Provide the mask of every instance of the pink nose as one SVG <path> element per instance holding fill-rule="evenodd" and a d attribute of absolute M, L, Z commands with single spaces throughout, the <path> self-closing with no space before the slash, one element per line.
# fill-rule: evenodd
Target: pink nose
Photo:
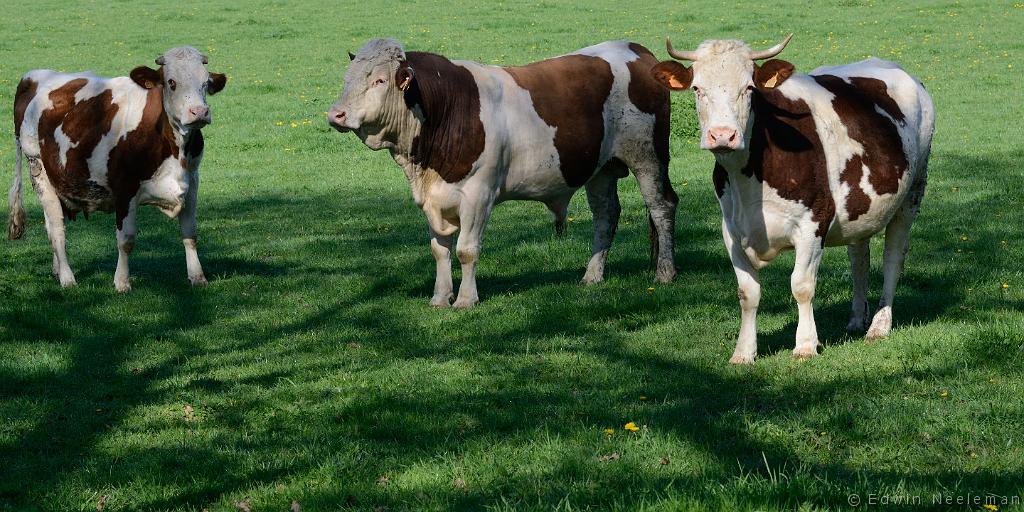
<path fill-rule="evenodd" d="M 716 127 L 708 129 L 707 138 L 708 146 L 713 149 L 719 148 L 726 149 L 736 149 L 739 144 L 738 132 L 735 129 L 722 127 Z"/>
<path fill-rule="evenodd" d="M 189 113 L 192 115 L 195 120 L 209 120 L 210 111 L 208 106 L 194 106 L 189 109 Z"/>
<path fill-rule="evenodd" d="M 336 129 L 341 130 L 347 130 L 346 121 L 346 111 L 338 110 L 332 108 L 327 115 L 327 122 Z"/>

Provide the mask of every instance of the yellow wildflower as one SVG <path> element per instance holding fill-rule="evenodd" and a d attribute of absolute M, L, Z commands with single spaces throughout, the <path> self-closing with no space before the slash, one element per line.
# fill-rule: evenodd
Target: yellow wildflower
<path fill-rule="evenodd" d="M 633 422 L 629 422 L 625 424 L 623 428 L 628 431 L 633 432 L 637 432 L 641 429 Z"/>

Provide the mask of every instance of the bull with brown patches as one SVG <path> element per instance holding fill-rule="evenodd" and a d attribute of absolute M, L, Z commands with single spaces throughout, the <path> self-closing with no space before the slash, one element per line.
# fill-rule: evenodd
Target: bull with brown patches
<path fill-rule="evenodd" d="M 714 184 L 723 214 L 723 237 L 737 277 L 742 324 L 731 363 L 752 363 L 756 355 L 756 314 L 761 294 L 759 271 L 785 249 L 797 253 L 790 285 L 800 313 L 793 356 L 803 359 L 817 355 L 818 339 L 812 308 L 818 266 L 825 246 L 847 245 L 853 276 L 853 306 L 848 330 L 866 331 L 869 339 L 884 337 L 891 331 L 893 298 L 908 246 L 909 232 L 924 193 L 934 120 L 932 100 L 919 82 L 892 62 L 871 59 L 848 65 L 814 70 L 810 75 L 796 74 L 793 64 L 775 59 L 754 63 L 777 56 L 789 41 L 789 37 L 769 50 L 755 51 L 740 41 L 707 40 L 694 51 L 676 51 L 668 44 L 669 53 L 678 60 L 694 62 L 691 68 L 672 60 L 657 64 L 650 74 L 670 90 L 694 89 L 701 130 L 701 147 L 715 153 Z M 869 237 L 885 229 L 884 282 L 879 309 L 868 326 L 867 285 Z"/>
<path fill-rule="evenodd" d="M 605 263 L 620 214 L 616 181 L 633 171 L 649 211 L 657 264 L 656 278 L 660 283 L 672 280 L 676 273 L 673 258 L 674 217 L 678 199 L 668 180 L 669 95 L 647 72 L 658 61 L 640 44 L 610 41 L 566 55 L 528 65 L 503 68 L 466 61 L 453 61 L 434 53 L 406 52 L 396 40 L 374 39 L 350 58 L 343 92 L 328 114 L 328 123 L 339 131 L 355 133 L 371 150 L 387 149 L 409 179 L 414 200 L 426 215 L 437 269 L 432 306 L 469 308 L 478 302 L 475 272 L 484 229 L 494 205 L 507 200 L 542 201 L 554 215 L 557 232 L 564 230 L 569 200 L 578 189 L 585 186 L 595 225 L 592 253 L 583 281 L 590 284 L 603 280 Z M 462 282 L 456 298 L 453 290 L 451 256 L 453 245 L 462 267 Z"/>
<path fill-rule="evenodd" d="M 65 219 L 75 219 L 79 212 L 87 216 L 96 211 L 115 212 L 119 257 L 113 283 L 118 291 L 129 291 L 128 255 L 132 252 L 136 235 L 135 214 L 138 205 L 155 205 L 171 218 L 178 218 L 185 250 L 187 271 L 193 286 L 207 283 L 196 252 L 196 209 L 199 165 L 203 154 L 202 128 L 212 122 L 206 96 L 219 92 L 226 84 L 226 76 L 206 71 L 207 58 L 192 47 L 171 48 L 155 60 L 160 68 L 137 67 L 127 77 L 103 78 L 88 73 L 66 74 L 41 69 L 27 73 L 17 87 L 14 109 L 16 144 L 16 177 L 9 194 L 10 212 L 8 238 L 17 239 L 24 234 L 25 216 L 21 198 L 23 157 L 27 161 L 33 186 L 41 202 L 53 254 L 53 273 L 64 287 L 73 286 L 76 282 L 67 260 L 65 245 Z"/>

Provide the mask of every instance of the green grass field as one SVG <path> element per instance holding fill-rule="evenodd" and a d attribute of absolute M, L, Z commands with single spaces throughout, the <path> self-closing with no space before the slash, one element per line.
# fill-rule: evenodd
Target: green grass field
<path fill-rule="evenodd" d="M 233 510 L 242 501 L 254 511 L 285 511 L 296 500 L 304 510 L 839 510 L 876 501 L 921 498 L 920 506 L 890 505 L 887 509 L 982 509 L 978 504 L 934 504 L 934 496 L 1024 495 L 1024 180 L 1023 3 L 994 1 L 675 2 L 636 7 L 624 2 L 307 2 L 227 0 L 208 6 L 151 0 L 120 2 L 39 0 L 8 5 L 0 22 L 0 104 L 10 107 L 20 74 L 39 67 L 123 75 L 172 46 L 191 44 L 210 55 L 210 69 L 230 75 L 226 91 L 210 100 L 216 124 L 208 128 L 200 197 L 200 252 L 211 286 L 193 291 L 188 284 L 177 225 L 152 208 L 141 212 L 131 294 L 118 295 L 112 285 L 116 255 L 112 214 L 69 223 L 69 257 L 80 286 L 63 292 L 50 276 L 50 252 L 37 199 L 26 184 L 29 225 L 25 239 L 0 245 L 0 510 Z M 578 286 L 589 254 L 591 217 L 582 194 L 573 201 L 568 236 L 556 238 L 547 211 L 538 203 L 506 203 L 491 217 L 478 274 L 482 304 L 467 312 L 429 308 L 434 273 L 425 224 L 400 170 L 388 157 L 326 127 L 322 116 L 340 91 L 345 55 L 373 36 L 397 36 L 407 48 L 497 64 L 527 63 L 609 39 L 631 39 L 665 57 L 664 36 L 687 48 L 707 38 L 734 37 L 763 48 L 792 30 L 797 36 L 782 56 L 804 70 L 876 56 L 896 60 L 926 83 L 939 110 L 928 191 L 912 235 L 911 254 L 897 295 L 893 336 L 872 345 L 844 333 L 852 292 L 845 249 L 829 250 L 821 269 L 815 308 L 823 355 L 805 363 L 790 358 L 798 314 L 789 290 L 790 253 L 764 271 L 758 362 L 746 368 L 727 365 L 740 323 L 734 277 L 720 238 L 720 214 L 711 183 L 712 155 L 698 151 L 691 93 L 673 95 L 672 180 L 680 196 L 676 283 L 655 286 L 647 265 L 646 214 L 633 179 L 622 181 L 623 216 L 605 284 Z M 12 122 L 0 122 L 4 191 L 15 166 Z M 881 238 L 873 241 L 872 304 L 880 294 Z"/>

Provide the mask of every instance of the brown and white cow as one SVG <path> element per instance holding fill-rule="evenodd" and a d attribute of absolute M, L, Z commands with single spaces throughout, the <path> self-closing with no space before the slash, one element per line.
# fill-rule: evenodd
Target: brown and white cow
<path fill-rule="evenodd" d="M 207 57 L 191 47 L 172 48 L 156 59 L 157 70 L 142 66 L 132 70 L 129 77 L 104 78 L 88 73 L 67 74 L 46 70 L 30 71 L 19 83 L 15 98 L 16 174 L 9 195 L 9 239 L 19 239 L 25 231 L 25 213 L 21 201 L 22 157 L 26 157 L 33 186 L 41 203 L 53 254 L 53 272 L 63 288 L 77 284 L 68 263 L 65 247 L 65 217 L 73 220 L 79 212 L 88 217 L 94 210 L 116 213 L 118 261 L 113 283 L 118 291 L 130 291 L 128 255 L 132 252 L 136 234 L 136 208 L 140 205 L 155 205 L 171 218 L 178 217 L 186 256 L 187 274 L 193 286 L 206 283 L 196 250 L 196 208 L 200 162 L 205 148 L 201 129 L 212 121 L 206 95 L 218 93 L 226 84 L 226 75 L 206 71 Z"/>
<path fill-rule="evenodd" d="M 809 75 L 796 74 L 791 63 L 772 59 L 758 66 L 755 61 L 775 57 L 792 37 L 766 51 L 754 51 L 738 40 L 707 40 L 694 51 L 678 52 L 667 46 L 673 58 L 694 62 L 690 69 L 675 61 L 664 61 L 651 70 L 657 80 L 672 90 L 694 89 L 701 132 L 701 147 L 715 153 L 713 180 L 723 214 L 723 237 L 736 273 L 742 314 L 740 332 L 731 363 L 752 363 L 757 352 L 755 318 L 761 294 L 758 271 L 784 250 L 796 250 L 791 287 L 800 312 L 793 355 L 801 359 L 817 355 L 818 340 L 812 308 L 818 266 L 825 246 L 847 245 L 853 274 L 853 300 L 849 331 L 866 331 L 869 339 L 887 336 L 891 330 L 893 296 L 907 251 L 909 232 L 924 193 L 934 120 L 933 102 L 921 83 L 892 62 L 870 59 L 849 65 L 817 69 Z M 867 283 L 869 264 L 869 238 L 885 228 L 884 283 L 879 309 L 868 327 Z"/>
<path fill-rule="evenodd" d="M 387 149 L 407 175 L 415 202 L 425 213 L 431 233 L 431 249 L 436 261 L 436 280 L 431 305 L 449 307 L 453 294 L 450 254 L 455 231 L 460 230 L 455 250 L 462 267 L 462 282 L 453 307 L 466 308 L 478 303 L 475 273 L 483 232 L 494 205 L 507 200 L 533 200 L 545 203 L 555 217 L 557 231 L 563 230 L 567 206 L 574 192 L 584 186 L 595 218 L 592 256 L 582 281 L 589 284 L 603 280 L 605 263 L 621 211 L 615 181 L 633 171 L 648 209 L 657 250 L 656 280 L 667 283 L 677 275 L 673 260 L 674 217 L 678 200 L 668 180 L 669 94 L 652 79 L 648 70 L 658 62 L 651 52 L 639 45 L 622 41 L 602 43 L 567 55 L 519 67 L 501 67 L 448 59 L 435 53 L 407 52 L 393 39 L 373 39 L 350 58 L 344 89 L 328 114 L 328 123 L 342 132 L 353 131 L 371 150 Z"/>

